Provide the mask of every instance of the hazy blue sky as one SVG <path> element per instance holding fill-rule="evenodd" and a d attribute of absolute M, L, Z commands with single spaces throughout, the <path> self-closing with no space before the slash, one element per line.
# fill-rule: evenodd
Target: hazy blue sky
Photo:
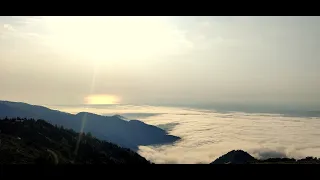
<path fill-rule="evenodd" d="M 206 103 L 225 102 L 290 103 L 320 105 L 320 17 L 315 17 L 0 17 L 0 99 L 28 102 L 38 104 L 72 104 L 95 103 L 131 103 L 140 104 L 149 103 L 153 104 L 160 103 Z"/>

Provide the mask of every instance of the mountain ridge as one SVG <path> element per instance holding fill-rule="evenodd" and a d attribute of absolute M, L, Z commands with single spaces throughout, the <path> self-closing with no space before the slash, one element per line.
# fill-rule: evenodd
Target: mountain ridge
<path fill-rule="evenodd" d="M 80 112 L 76 114 L 73 114 L 52 109 L 42 106 L 18 102 L 4 101 L 0 101 L 0 118 L 8 117 L 13 118 L 19 117 L 26 118 L 43 119 L 47 122 L 75 130 L 77 132 L 90 132 L 99 139 L 106 140 L 124 147 L 129 148 L 135 151 L 138 150 L 138 146 L 143 145 L 149 145 L 173 143 L 181 139 L 180 137 L 170 135 L 164 130 L 158 127 L 144 123 L 144 122 L 137 120 L 130 121 L 121 119 L 119 116 L 104 116 L 88 112 Z"/>

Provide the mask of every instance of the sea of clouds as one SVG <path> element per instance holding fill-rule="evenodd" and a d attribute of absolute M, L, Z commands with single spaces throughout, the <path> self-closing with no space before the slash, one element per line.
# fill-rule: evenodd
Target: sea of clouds
<path fill-rule="evenodd" d="M 241 112 L 235 112 L 223 113 L 207 110 L 188 109 L 164 107 L 144 106 L 111 106 L 106 108 L 90 108 L 85 110 L 95 113 L 108 115 L 111 114 L 121 114 L 130 119 L 138 119 L 146 123 L 159 126 L 169 131 L 168 133 L 182 138 L 180 141 L 170 145 L 150 146 L 140 146 L 138 153 L 149 160 L 155 163 L 210 163 L 220 156 L 232 150 L 241 149 L 258 158 L 264 159 L 272 157 L 287 157 L 302 158 L 308 156 L 320 157 L 320 131 L 320 117 L 289 117 L 278 114 L 245 113 Z M 75 113 L 81 110 L 72 109 L 64 110 Z M 143 113 L 148 113 L 144 117 Z"/>

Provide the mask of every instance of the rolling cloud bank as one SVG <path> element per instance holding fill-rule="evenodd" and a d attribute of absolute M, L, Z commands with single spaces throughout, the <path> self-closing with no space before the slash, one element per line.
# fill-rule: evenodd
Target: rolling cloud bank
<path fill-rule="evenodd" d="M 235 149 L 242 149 L 248 152 L 257 158 L 264 159 L 272 157 L 288 157 L 301 158 L 307 156 L 320 157 L 320 142 L 318 141 L 320 124 L 319 117 L 290 117 L 277 114 L 248 113 L 238 112 L 223 113 L 207 110 L 186 109 L 178 108 L 144 106 L 115 105 L 102 108 L 88 108 L 85 110 L 100 114 L 119 114 L 132 119 L 136 118 L 149 124 L 158 126 L 169 131 L 170 134 L 181 137 L 181 140 L 171 145 L 151 146 L 140 146 L 138 153 L 144 157 L 156 163 L 209 163 L 225 153 Z M 56 107 L 56 109 L 75 113 L 81 110 L 78 108 Z"/>

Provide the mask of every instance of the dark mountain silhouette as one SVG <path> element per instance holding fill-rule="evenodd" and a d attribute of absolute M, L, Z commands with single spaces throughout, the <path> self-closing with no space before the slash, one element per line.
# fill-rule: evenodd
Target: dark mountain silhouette
<path fill-rule="evenodd" d="M 305 157 L 307 158 L 297 160 L 292 158 L 269 158 L 264 160 L 260 160 L 253 157 L 248 153 L 242 150 L 233 150 L 224 155 L 223 155 L 211 163 L 209 164 L 320 164 L 320 159 L 313 157 Z"/>
<path fill-rule="evenodd" d="M 76 133 L 75 131 L 52 125 L 44 120 L 24 119 L 23 120 L 19 118 L 9 119 L 5 118 L 0 120 L 0 164 L 151 164 L 149 161 L 129 149 L 120 147 L 114 144 L 104 141 L 102 141 L 94 137 L 89 133 Z"/>
<path fill-rule="evenodd" d="M 251 162 L 256 161 L 256 159 L 246 152 L 241 150 L 233 150 L 222 156 L 217 159 L 211 163 L 209 164 L 246 164 Z"/>
<path fill-rule="evenodd" d="M 82 128 L 84 133 L 91 132 L 96 137 L 100 139 L 115 143 L 121 146 L 129 148 L 133 150 L 137 150 L 139 145 L 150 145 L 172 143 L 180 139 L 179 137 L 168 135 L 166 131 L 155 126 L 149 125 L 137 120 L 126 121 L 120 118 L 122 117 L 117 115 L 113 116 L 103 116 L 86 112 L 81 112 L 75 115 L 47 108 L 42 106 L 32 105 L 25 103 L 4 101 L 0 101 L 0 118 L 15 118 L 17 117 L 26 118 L 43 119 L 52 124 L 75 130 L 77 132 L 81 132 Z"/>

